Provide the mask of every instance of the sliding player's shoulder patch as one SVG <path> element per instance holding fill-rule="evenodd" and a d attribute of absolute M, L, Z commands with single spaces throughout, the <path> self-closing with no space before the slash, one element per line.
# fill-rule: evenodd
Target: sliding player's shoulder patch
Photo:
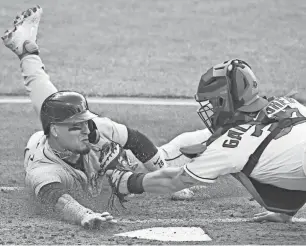
<path fill-rule="evenodd" d="M 196 145 L 191 145 L 182 147 L 180 148 L 180 152 L 185 155 L 185 156 L 189 158 L 193 158 L 200 154 L 201 154 L 206 150 L 207 146 L 202 144 L 194 144 Z"/>

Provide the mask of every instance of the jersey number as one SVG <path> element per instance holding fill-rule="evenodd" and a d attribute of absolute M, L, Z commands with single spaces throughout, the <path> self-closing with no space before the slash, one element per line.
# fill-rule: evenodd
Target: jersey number
<path fill-rule="evenodd" d="M 239 144 L 245 132 L 246 132 L 253 126 L 251 125 L 247 127 L 249 128 L 244 128 L 240 126 L 238 126 L 234 128 L 229 130 L 227 134 L 228 139 L 224 141 L 222 146 L 226 148 L 236 148 Z M 281 119 L 289 118 L 294 117 L 303 117 L 303 116 L 299 111 L 297 108 L 291 108 L 284 110 L 280 111 L 275 114 L 276 118 Z M 263 129 L 268 125 L 262 124 L 255 126 L 255 130 L 250 136 L 259 137 L 263 134 Z M 288 134 L 292 129 L 293 125 L 291 126 L 283 129 L 274 139 L 278 139 Z M 278 122 L 276 122 L 271 124 L 269 128 L 267 130 L 271 132 L 272 131 L 278 126 Z"/>
<path fill-rule="evenodd" d="M 280 119 L 295 117 L 303 117 L 303 116 L 299 111 L 297 108 L 291 108 L 283 111 L 278 112 L 277 115 Z M 251 135 L 252 136 L 259 137 L 262 135 L 263 131 L 262 129 L 267 125 L 256 125 L 255 130 Z M 284 129 L 274 138 L 275 140 L 280 138 L 288 134 L 292 129 L 293 125 L 290 126 Z M 274 124 L 273 122 L 267 130 L 271 132 L 278 126 L 278 122 L 275 122 Z"/>

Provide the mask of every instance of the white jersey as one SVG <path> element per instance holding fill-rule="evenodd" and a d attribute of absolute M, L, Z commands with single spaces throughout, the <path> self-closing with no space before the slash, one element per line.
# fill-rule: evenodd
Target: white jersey
<path fill-rule="evenodd" d="M 185 164 L 191 160 L 180 152 L 180 148 L 187 146 L 198 144 L 204 144 L 208 140 L 211 135 L 210 131 L 207 129 L 203 129 L 201 130 L 197 130 L 190 132 L 186 132 L 182 133 L 173 139 L 169 142 L 159 147 L 158 147 L 165 161 L 165 166 L 172 167 L 181 167 Z M 127 150 L 127 153 L 134 171 L 138 173 L 147 173 L 149 172 L 143 164 L 135 157 L 131 151 Z"/>
<path fill-rule="evenodd" d="M 92 146 L 90 152 L 82 157 L 82 161 L 84 165 L 84 170 L 80 170 L 69 165 L 57 156 L 54 153 L 49 146 L 47 138 L 42 131 L 37 132 L 31 136 L 26 147 L 26 152 L 24 164 L 26 174 L 25 181 L 26 185 L 37 195 L 39 191 L 44 185 L 55 182 L 61 182 L 67 189 L 76 190 L 81 189 L 86 190 L 93 196 L 99 195 L 102 189 L 102 182 L 103 176 L 100 175 L 100 163 L 99 159 L 101 146 L 108 142 L 113 141 L 123 145 L 127 142 L 127 130 L 126 126 L 115 122 L 105 117 L 98 117 L 92 120 L 94 120 L 100 135 L 100 139 L 98 143 Z"/>
<path fill-rule="evenodd" d="M 26 175 L 25 182 L 36 195 L 39 192 L 40 188 L 47 184 L 54 182 L 60 182 L 68 189 L 78 189 L 80 186 L 93 196 L 98 196 L 102 188 L 102 180 L 103 176 L 100 173 L 100 148 L 106 143 L 112 141 L 124 146 L 128 139 L 128 131 L 126 126 L 115 122 L 105 117 L 98 117 L 93 119 L 100 134 L 100 139 L 98 143 L 92 145 L 92 149 L 87 155 L 83 155 L 81 159 L 77 162 L 79 164 L 83 162 L 83 167 L 76 165 L 71 166 L 55 155 L 48 144 L 48 140 L 42 131 L 33 134 L 29 140 L 26 148 L 24 164 Z M 32 104 L 38 115 L 40 115 L 40 111 L 43 101 L 49 96 L 57 91 L 57 89 L 50 80 L 49 75 L 45 72 L 44 65 L 39 56 L 33 55 L 27 55 L 21 61 L 21 68 L 25 86 L 29 94 Z M 150 168 L 159 166 L 162 162 L 155 161 L 160 159 L 159 151 L 156 155 L 145 163 Z"/>
<path fill-rule="evenodd" d="M 276 126 L 275 124 L 261 125 L 246 124 L 230 129 L 207 147 L 206 151 L 198 157 L 192 160 L 184 166 L 185 171 L 191 176 L 198 180 L 205 182 L 214 182 L 220 176 L 240 172 L 248 161 L 249 157 Z M 305 174 L 306 166 L 305 154 L 306 148 L 306 123 L 301 123 L 294 126 L 283 129 L 277 137 L 271 141 L 264 151 L 250 176 L 262 183 L 270 184 L 282 188 L 293 190 L 306 190 L 306 178 Z M 276 118 L 297 117 L 306 116 L 306 107 L 302 105 L 295 100 L 290 98 L 281 97 L 271 101 L 267 107 L 263 111 L 268 118 Z"/>

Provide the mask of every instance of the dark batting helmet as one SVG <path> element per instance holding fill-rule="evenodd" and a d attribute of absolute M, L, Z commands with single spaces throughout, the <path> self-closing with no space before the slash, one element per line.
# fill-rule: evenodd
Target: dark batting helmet
<path fill-rule="evenodd" d="M 55 123 L 75 123 L 88 121 L 98 116 L 90 111 L 89 110 L 87 101 L 84 96 L 79 93 L 71 91 L 58 91 L 45 99 L 43 103 L 41 108 L 40 117 L 42 124 L 43 129 L 45 134 L 48 135 L 50 130 L 50 125 Z"/>
<path fill-rule="evenodd" d="M 235 115 L 239 112 L 253 113 L 263 109 L 268 104 L 267 100 L 259 96 L 258 82 L 250 66 L 242 60 L 235 59 L 216 65 L 209 69 L 206 73 L 202 75 L 195 98 L 197 102 L 199 102 L 201 106 L 198 112 L 199 115 L 204 122 L 208 129 L 212 132 L 217 128 L 227 123 L 235 121 Z"/>

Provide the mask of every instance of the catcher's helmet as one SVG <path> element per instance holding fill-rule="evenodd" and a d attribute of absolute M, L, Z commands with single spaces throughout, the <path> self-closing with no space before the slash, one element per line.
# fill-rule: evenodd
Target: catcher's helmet
<path fill-rule="evenodd" d="M 89 110 L 87 101 L 84 96 L 79 93 L 71 91 L 58 91 L 46 98 L 43 103 L 41 108 L 40 117 L 42 124 L 43 129 L 45 134 L 48 135 L 50 130 L 50 125 L 53 123 L 74 123 L 86 121 L 90 120 L 98 116 L 90 111 Z"/>
<path fill-rule="evenodd" d="M 264 108 L 268 104 L 267 100 L 259 96 L 258 83 L 256 78 L 249 65 L 242 60 L 234 59 L 235 60 L 230 60 L 217 65 L 211 68 L 201 77 L 195 98 L 196 101 L 200 103 L 201 107 L 198 111 L 199 116 L 204 122 L 208 129 L 212 132 L 217 128 L 224 124 L 235 120 L 234 116 L 236 112 L 247 112 L 249 113 L 258 111 Z"/>

